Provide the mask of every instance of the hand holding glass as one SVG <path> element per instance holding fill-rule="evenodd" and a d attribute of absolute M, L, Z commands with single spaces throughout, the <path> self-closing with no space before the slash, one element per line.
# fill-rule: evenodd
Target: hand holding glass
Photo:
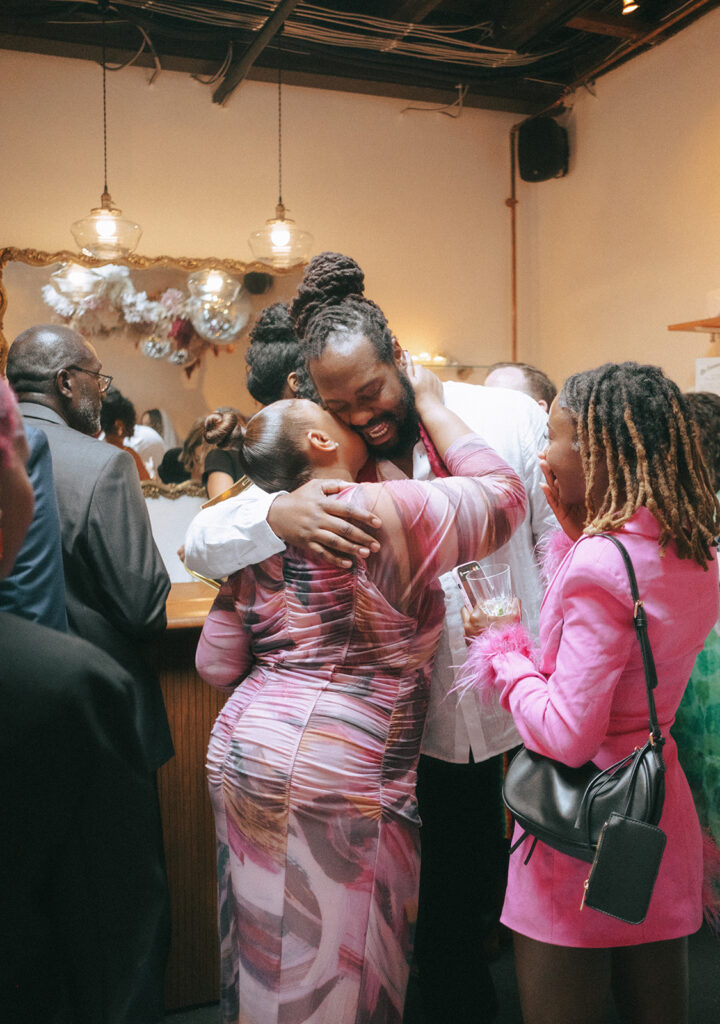
<path fill-rule="evenodd" d="M 504 563 L 493 563 L 473 570 L 467 574 L 466 581 L 473 595 L 476 604 L 486 615 L 494 617 L 504 615 L 511 611 L 513 600 L 510 566 Z"/>

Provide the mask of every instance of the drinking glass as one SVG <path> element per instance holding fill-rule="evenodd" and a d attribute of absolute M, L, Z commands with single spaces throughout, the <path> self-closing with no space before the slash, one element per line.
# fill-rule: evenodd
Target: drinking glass
<path fill-rule="evenodd" d="M 513 599 L 510 566 L 504 563 L 492 563 L 481 567 L 468 573 L 466 578 L 476 603 L 486 615 L 499 616 L 510 612 Z"/>

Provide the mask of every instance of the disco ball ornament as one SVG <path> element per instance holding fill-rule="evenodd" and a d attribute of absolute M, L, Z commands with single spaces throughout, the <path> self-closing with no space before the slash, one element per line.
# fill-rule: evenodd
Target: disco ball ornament
<path fill-rule="evenodd" d="M 155 331 L 142 340 L 139 345 L 140 350 L 142 354 L 149 358 L 156 359 L 162 359 L 168 356 L 173 347 L 173 343 L 165 334 Z"/>
<path fill-rule="evenodd" d="M 192 325 L 200 336 L 216 345 L 225 345 L 233 341 L 246 325 L 251 314 L 251 305 L 244 292 L 240 291 L 235 299 L 229 302 L 219 300 L 197 299 L 191 301 L 189 314 Z"/>
<path fill-rule="evenodd" d="M 189 353 L 186 348 L 179 348 L 172 352 L 168 356 L 168 360 L 174 364 L 182 367 L 188 361 Z"/>

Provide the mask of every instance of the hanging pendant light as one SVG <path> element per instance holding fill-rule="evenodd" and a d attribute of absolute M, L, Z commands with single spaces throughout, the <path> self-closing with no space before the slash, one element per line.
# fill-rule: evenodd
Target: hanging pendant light
<path fill-rule="evenodd" d="M 100 206 L 92 209 L 89 216 L 75 222 L 70 227 L 76 242 L 84 254 L 101 259 L 111 259 L 126 256 L 136 248 L 142 233 L 141 226 L 129 219 L 123 218 L 121 210 L 114 205 L 108 190 L 107 179 L 107 136 L 105 15 L 107 8 L 107 0 L 100 3 L 102 14 L 102 62 L 103 84 L 103 132 L 104 154 L 104 190 L 101 197 Z"/>
<path fill-rule="evenodd" d="M 311 234 L 298 228 L 294 221 L 286 216 L 286 209 L 282 199 L 282 28 L 278 35 L 279 45 L 278 68 L 278 200 L 275 212 L 275 217 L 267 221 L 264 228 L 251 234 L 249 238 L 249 245 L 252 253 L 256 260 L 279 269 L 286 269 L 307 261 L 313 241 Z"/>
<path fill-rule="evenodd" d="M 630 14 L 638 9 L 639 4 L 633 0 L 623 0 L 623 4 L 622 13 L 624 15 Z"/>

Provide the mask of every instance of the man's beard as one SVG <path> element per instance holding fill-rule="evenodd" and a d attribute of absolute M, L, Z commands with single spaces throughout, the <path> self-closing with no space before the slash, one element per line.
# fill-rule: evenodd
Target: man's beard
<path fill-rule="evenodd" d="M 72 428 L 84 434 L 95 437 L 101 430 L 100 417 L 100 405 L 86 395 L 82 395 L 77 403 L 72 409 L 72 414 L 68 421 Z"/>
<path fill-rule="evenodd" d="M 370 453 L 381 458 L 389 459 L 400 458 L 407 455 L 411 452 L 419 437 L 419 421 L 416 409 L 414 391 L 407 376 L 399 369 L 398 374 L 402 389 L 402 410 L 397 413 L 389 413 L 378 418 L 366 427 L 375 423 L 390 421 L 396 425 L 397 434 L 394 439 L 384 444 L 376 445 L 368 444 L 368 449 Z M 363 435 L 363 430 L 357 431 Z"/>

